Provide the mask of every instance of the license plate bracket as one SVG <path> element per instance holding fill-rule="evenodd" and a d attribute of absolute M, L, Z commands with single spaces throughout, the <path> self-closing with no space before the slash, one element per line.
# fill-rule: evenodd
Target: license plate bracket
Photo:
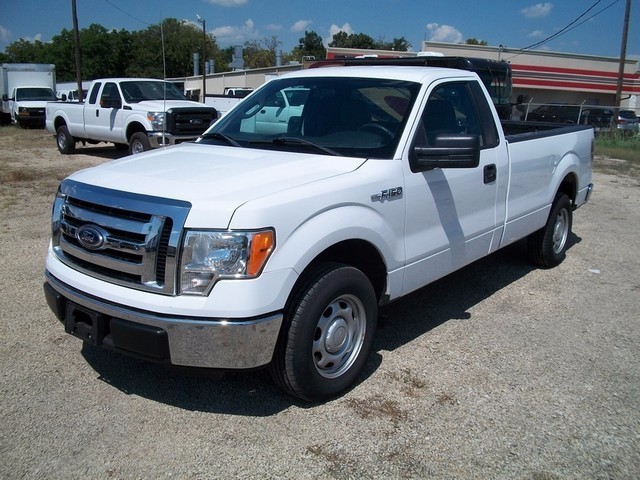
<path fill-rule="evenodd" d="M 88 343 L 97 346 L 101 345 L 105 335 L 106 318 L 101 314 L 82 307 L 72 302 L 67 302 L 65 312 L 65 331 L 70 334 L 83 340 Z"/>

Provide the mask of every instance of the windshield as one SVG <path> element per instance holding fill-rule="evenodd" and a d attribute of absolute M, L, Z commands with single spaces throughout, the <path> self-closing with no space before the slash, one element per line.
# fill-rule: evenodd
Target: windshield
<path fill-rule="evenodd" d="M 391 158 L 396 150 L 400 137 L 420 87 L 418 83 L 385 79 L 326 77 L 313 78 L 283 78 L 270 81 L 217 122 L 199 139 L 199 143 L 225 144 L 249 148 L 264 148 L 288 151 L 302 151 L 330 155 L 338 155 L 368 158 Z"/>
<path fill-rule="evenodd" d="M 52 90 L 49 88 L 28 87 L 30 88 L 20 88 L 16 90 L 16 101 L 55 101 L 57 100 Z"/>
<path fill-rule="evenodd" d="M 148 80 L 139 80 L 135 81 L 125 81 L 120 84 L 124 98 L 127 103 L 136 103 L 147 100 L 187 100 L 183 93 L 172 83 L 168 82 Z"/>

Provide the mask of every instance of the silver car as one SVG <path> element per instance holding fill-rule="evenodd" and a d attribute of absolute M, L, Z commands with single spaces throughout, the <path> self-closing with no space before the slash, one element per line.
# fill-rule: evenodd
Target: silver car
<path fill-rule="evenodd" d="M 640 121 L 638 117 L 634 111 L 628 110 L 621 110 L 618 117 L 616 121 L 615 121 L 617 129 L 620 133 L 631 135 L 637 134 L 640 130 Z"/>

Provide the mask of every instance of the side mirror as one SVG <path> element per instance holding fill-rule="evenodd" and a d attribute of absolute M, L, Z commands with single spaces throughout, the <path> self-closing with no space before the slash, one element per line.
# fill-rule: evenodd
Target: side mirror
<path fill-rule="evenodd" d="M 63 93 L 61 96 L 61 101 L 66 102 L 67 100 L 67 95 Z"/>
<path fill-rule="evenodd" d="M 3 94 L 2 97 L 2 101 L 6 102 L 9 101 L 9 98 L 7 94 Z"/>
<path fill-rule="evenodd" d="M 452 134 L 442 134 L 436 136 L 432 146 L 414 146 L 411 153 L 410 162 L 411 170 L 414 172 L 424 171 L 436 168 L 475 168 L 479 165 L 480 149 L 480 135 Z"/>

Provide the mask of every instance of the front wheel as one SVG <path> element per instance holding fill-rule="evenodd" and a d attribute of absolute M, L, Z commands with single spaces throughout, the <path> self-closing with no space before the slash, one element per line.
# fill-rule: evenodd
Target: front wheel
<path fill-rule="evenodd" d="M 129 153 L 133 155 L 147 151 L 151 149 L 150 142 L 148 136 L 143 132 L 135 132 L 131 137 L 129 141 Z"/>
<path fill-rule="evenodd" d="M 546 224 L 543 228 L 532 234 L 528 237 L 528 247 L 530 259 L 536 264 L 546 268 L 554 267 L 558 265 L 563 261 L 565 257 L 572 226 L 572 205 L 568 196 L 562 193 L 558 193 L 554 201 Z"/>
<path fill-rule="evenodd" d="M 61 154 L 70 154 L 74 153 L 75 149 L 75 139 L 70 133 L 66 125 L 62 125 L 57 129 L 56 134 L 56 141 L 58 149 Z"/>
<path fill-rule="evenodd" d="M 288 393 L 307 401 L 320 401 L 337 395 L 352 385 L 362 371 L 370 352 L 377 321 L 377 302 L 374 290 L 369 280 L 361 271 L 346 265 L 334 263 L 324 263 L 312 268 L 305 276 L 286 308 L 284 322 L 270 369 L 273 379 Z"/>

